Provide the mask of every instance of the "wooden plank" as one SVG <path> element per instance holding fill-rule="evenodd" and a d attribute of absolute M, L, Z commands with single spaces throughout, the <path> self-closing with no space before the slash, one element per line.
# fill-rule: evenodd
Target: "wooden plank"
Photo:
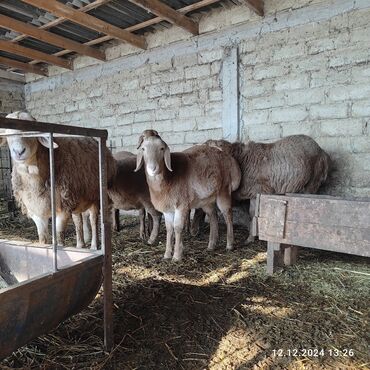
<path fill-rule="evenodd" d="M 44 42 L 61 47 L 61 48 L 66 49 L 101 60 L 105 61 L 105 54 L 98 50 L 58 35 L 44 30 L 41 30 L 36 27 L 26 23 L 21 22 L 15 19 L 0 14 L 0 26 L 14 31 L 22 33 Z"/>
<path fill-rule="evenodd" d="M 260 16 L 264 16 L 264 1 L 262 0 L 244 0 L 244 2 L 246 5 L 248 7 L 253 11 Z"/>
<path fill-rule="evenodd" d="M 107 130 L 96 129 L 73 126 L 57 124 L 35 121 L 12 119 L 0 117 L 0 128 L 9 129 L 20 130 L 28 132 L 33 131 L 38 131 L 44 133 L 51 133 L 83 136 L 107 138 L 108 134 Z"/>
<path fill-rule="evenodd" d="M 185 14 L 187 13 L 215 3 L 220 2 L 220 0 L 203 0 L 196 3 L 189 5 L 178 10 L 179 13 Z M 160 23 L 164 19 L 160 17 L 156 17 L 147 21 L 131 26 L 124 30 L 131 32 L 139 30 L 152 25 Z M 94 45 L 102 43 L 114 39 L 110 36 L 103 36 L 96 39 L 91 40 L 85 43 L 85 45 Z M 68 50 L 64 50 L 54 54 L 56 56 L 60 56 L 65 55 L 72 52 Z M 30 64 L 34 64 L 38 61 L 31 61 Z"/>
<path fill-rule="evenodd" d="M 0 57 L 0 63 L 16 69 L 19 69 L 25 72 L 26 72 L 47 76 L 47 71 L 37 66 L 33 66 L 29 64 L 21 62 L 8 58 L 4 57 Z"/>
<path fill-rule="evenodd" d="M 69 69 L 73 69 L 72 64 L 69 60 L 62 59 L 58 57 L 51 55 L 29 48 L 3 40 L 0 40 L 0 50 L 1 50 L 18 55 L 32 59 L 37 59 L 41 61 L 59 66 L 63 68 Z"/>
<path fill-rule="evenodd" d="M 298 254 L 299 247 L 291 245 L 283 245 L 284 263 L 285 266 L 290 266 L 296 263 L 297 258 Z"/>
<path fill-rule="evenodd" d="M 3 70 L 0 70 L 0 78 L 10 80 L 19 82 L 23 83 L 27 82 L 25 80 L 25 76 L 17 73 L 14 73 Z M 7 64 L 5 63 L 1 63 L 0 61 L 0 64 Z"/>
<path fill-rule="evenodd" d="M 284 238 L 285 223 L 287 210 L 287 201 L 283 199 L 269 199 L 266 203 L 265 198 L 261 197 L 260 200 L 260 215 L 258 220 L 258 224 L 260 219 L 264 217 L 268 220 L 268 225 L 265 229 L 264 233 L 272 238 Z M 257 228 L 260 229 L 260 224 Z"/>
<path fill-rule="evenodd" d="M 300 223 L 287 221 L 285 227 L 285 233 L 284 237 L 272 236 L 269 232 L 270 219 L 258 218 L 259 232 L 259 239 L 285 244 L 291 244 L 304 247 L 357 255 L 361 256 L 370 257 L 370 227 L 366 228 L 361 228 L 337 226 L 331 226 L 307 223 Z"/>
<path fill-rule="evenodd" d="M 158 0 L 128 0 L 131 2 L 167 21 L 184 29 L 195 35 L 199 35 L 199 25 L 195 22 L 189 18 L 160 1 Z"/>
<path fill-rule="evenodd" d="M 24 2 L 34 6 L 48 11 L 60 17 L 63 17 L 73 22 L 102 33 L 123 41 L 145 50 L 147 46 L 145 39 L 141 36 L 135 35 L 125 30 L 103 21 L 86 13 L 84 14 L 57 1 L 53 0 L 21 0 Z"/>
<path fill-rule="evenodd" d="M 288 203 L 286 218 L 287 221 L 305 223 L 314 223 L 331 226 L 332 225 L 351 227 L 364 228 L 369 227 L 370 213 L 370 201 L 358 201 L 335 198 L 316 198 L 304 197 L 282 196 L 271 196 L 261 195 L 261 203 L 260 218 L 270 218 L 276 201 L 287 201 Z"/>

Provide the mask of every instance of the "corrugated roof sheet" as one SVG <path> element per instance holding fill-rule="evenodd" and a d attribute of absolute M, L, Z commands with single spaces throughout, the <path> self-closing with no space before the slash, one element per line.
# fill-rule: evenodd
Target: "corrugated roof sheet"
<path fill-rule="evenodd" d="M 107 3 L 89 11 L 88 14 L 121 28 L 126 28 L 147 21 L 156 16 L 126 0 L 112 0 Z M 57 17 L 43 10 L 30 5 L 26 4 L 19 0 L 4 0 L 0 2 L 0 14 L 37 26 L 43 25 L 57 18 Z M 105 35 L 69 21 L 65 21 L 55 26 L 47 29 L 48 31 L 80 43 L 85 43 Z M 18 44 L 50 54 L 56 53 L 63 49 L 29 37 L 26 37 Z M 198 2 L 200 0 L 161 0 L 165 3 L 176 10 Z M 57 0 L 60 2 L 76 9 L 94 2 L 94 0 Z M 0 27 L 0 39 L 11 40 L 19 34 Z M 169 26 L 168 22 L 164 22 L 144 28 L 134 32 L 138 34 Z M 238 0 L 224 0 L 205 7 L 197 11 L 202 11 L 232 2 L 238 3 Z M 13 59 L 25 62 L 29 61 L 29 59 L 0 51 L 0 56 L 6 56 Z M 65 56 L 67 59 L 70 54 Z"/>

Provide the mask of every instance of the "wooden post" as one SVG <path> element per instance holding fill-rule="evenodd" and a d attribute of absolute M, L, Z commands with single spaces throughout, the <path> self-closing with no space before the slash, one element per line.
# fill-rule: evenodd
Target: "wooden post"
<path fill-rule="evenodd" d="M 296 263 L 299 247 L 292 245 L 283 245 L 284 251 L 284 265 L 286 266 L 290 266 Z"/>
<path fill-rule="evenodd" d="M 279 266 L 283 266 L 283 259 L 282 248 L 280 243 L 272 242 L 268 242 L 267 245 L 267 273 L 268 275 L 272 275 L 276 270 Z"/>
<path fill-rule="evenodd" d="M 119 232 L 121 230 L 120 219 L 120 211 L 119 209 L 115 209 L 114 212 L 114 227 L 115 231 Z"/>

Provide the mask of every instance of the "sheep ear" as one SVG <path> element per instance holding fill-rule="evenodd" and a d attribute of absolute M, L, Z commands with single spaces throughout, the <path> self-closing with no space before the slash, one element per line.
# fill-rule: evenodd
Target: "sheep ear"
<path fill-rule="evenodd" d="M 136 159 L 136 169 L 133 171 L 135 172 L 139 171 L 142 166 L 144 161 L 143 160 L 143 154 L 141 150 L 139 151 L 138 151 Z"/>
<path fill-rule="evenodd" d="M 49 141 L 49 139 L 45 137 L 39 137 L 38 140 L 41 144 L 42 145 L 46 147 L 46 148 L 50 148 Z M 53 143 L 53 147 L 54 149 L 58 148 L 58 144 L 54 142 Z"/>
<path fill-rule="evenodd" d="M 171 155 L 169 147 L 168 146 L 165 150 L 164 154 L 164 158 L 165 164 L 168 170 L 172 172 L 173 171 L 171 165 Z"/>
<path fill-rule="evenodd" d="M 144 139 L 144 135 L 140 135 L 138 142 L 137 149 L 139 149 L 142 144 Z"/>

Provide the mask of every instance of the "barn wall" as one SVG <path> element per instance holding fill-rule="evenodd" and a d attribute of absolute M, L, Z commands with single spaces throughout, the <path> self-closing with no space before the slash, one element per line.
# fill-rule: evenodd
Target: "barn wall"
<path fill-rule="evenodd" d="M 108 63 L 97 63 L 89 58 L 76 58 L 75 71 L 62 73 L 59 68 L 51 68 L 52 77 L 38 79 L 34 76 L 28 76 L 29 82 L 26 86 L 26 104 L 31 113 L 40 120 L 104 128 L 108 128 L 113 147 L 135 151 L 137 139 L 141 131 L 147 128 L 156 128 L 175 151 L 211 138 L 247 139 L 270 141 L 290 134 L 303 133 L 313 136 L 332 155 L 336 169 L 332 175 L 328 191 L 334 194 L 370 195 L 370 130 L 368 123 L 370 116 L 370 27 L 370 3 L 366 1 L 339 0 L 331 1 L 266 1 L 266 16 L 263 20 L 242 6 L 214 12 L 200 19 L 200 28 L 203 35 L 197 38 L 191 37 L 184 31 L 174 28 L 148 35 L 149 51 L 140 52 L 126 45 L 113 45 L 107 49 Z"/>
<path fill-rule="evenodd" d="M 9 80 L 4 78 L 0 78 L 0 116 L 5 115 L 14 111 L 21 110 L 25 108 L 24 84 L 19 82 Z"/>

